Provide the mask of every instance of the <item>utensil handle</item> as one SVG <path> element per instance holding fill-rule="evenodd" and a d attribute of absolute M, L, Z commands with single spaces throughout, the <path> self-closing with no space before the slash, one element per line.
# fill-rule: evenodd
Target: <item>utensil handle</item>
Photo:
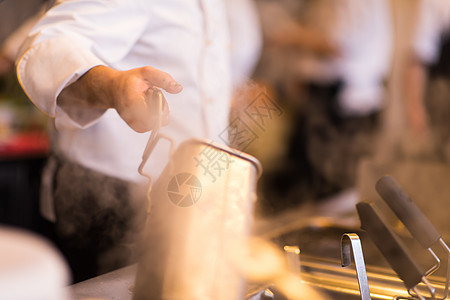
<path fill-rule="evenodd" d="M 429 220 L 416 205 L 392 176 L 386 175 L 379 179 L 376 185 L 376 189 L 379 194 L 401 221 L 413 236 L 425 249 L 429 248 L 441 238 L 440 234 Z"/>
<path fill-rule="evenodd" d="M 361 299 L 364 300 L 369 300 L 371 299 L 367 276 L 364 259 L 361 242 L 359 236 L 354 233 L 344 233 L 341 238 L 341 261 L 343 267 L 350 265 L 351 261 L 351 254 L 353 251 L 353 254 L 357 276 L 360 291 Z"/>
<path fill-rule="evenodd" d="M 361 223 L 361 228 L 366 231 L 370 238 L 374 243 L 397 274 L 404 283 L 408 291 L 421 282 L 425 272 L 415 261 L 403 243 L 379 215 L 371 203 L 364 202 L 360 202 L 356 206 Z"/>

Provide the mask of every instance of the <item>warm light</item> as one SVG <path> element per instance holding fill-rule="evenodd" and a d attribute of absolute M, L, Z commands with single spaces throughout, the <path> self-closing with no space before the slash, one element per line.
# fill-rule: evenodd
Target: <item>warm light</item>
<path fill-rule="evenodd" d="M 288 253 L 289 253 L 298 254 L 296 255 L 300 254 L 300 249 L 296 246 L 284 246 L 284 251 Z"/>

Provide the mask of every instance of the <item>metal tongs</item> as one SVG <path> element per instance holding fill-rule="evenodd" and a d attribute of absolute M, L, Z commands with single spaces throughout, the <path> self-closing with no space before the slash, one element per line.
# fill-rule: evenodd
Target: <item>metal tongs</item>
<path fill-rule="evenodd" d="M 147 196 L 150 202 L 150 194 L 153 182 L 153 178 L 151 174 L 146 173 L 143 169 L 155 147 L 160 139 L 164 138 L 170 141 L 171 147 L 169 157 L 172 155 L 174 142 L 171 138 L 160 133 L 160 129 L 163 125 L 163 119 L 164 105 L 166 105 L 166 101 L 163 94 L 160 89 L 154 88 L 150 88 L 146 93 L 148 105 L 150 105 L 155 109 L 157 113 L 157 117 L 155 126 L 150 135 L 142 156 L 142 160 L 138 168 L 138 172 L 149 179 L 149 184 L 148 189 Z M 151 92 L 151 96 L 147 95 Z"/>
<path fill-rule="evenodd" d="M 415 239 L 420 243 L 422 247 L 430 252 L 436 262 L 429 270 L 424 270 L 413 258 L 408 249 L 384 220 L 373 204 L 365 202 L 358 203 L 357 208 L 361 221 L 361 228 L 367 232 L 372 240 L 394 270 L 403 281 L 411 297 L 396 297 L 396 299 L 446 299 L 448 295 L 450 272 L 450 249 L 442 239 L 440 234 L 428 219 L 395 180 L 390 176 L 384 176 L 376 183 L 376 189 L 379 194 L 386 203 L 408 230 Z M 440 267 L 440 260 L 433 250 L 438 243 L 447 254 L 447 264 L 445 288 L 443 292 L 442 298 L 436 298 L 436 290 L 426 278 Z M 420 283 L 424 284 L 428 291 L 427 297 L 423 296 L 417 288 Z"/>
<path fill-rule="evenodd" d="M 341 263 L 343 268 L 351 264 L 351 255 L 352 251 L 355 265 L 360 293 L 362 300 L 369 300 L 371 299 L 367 276 L 364 259 L 361 242 L 358 235 L 354 233 L 347 233 L 342 235 L 341 240 Z"/>

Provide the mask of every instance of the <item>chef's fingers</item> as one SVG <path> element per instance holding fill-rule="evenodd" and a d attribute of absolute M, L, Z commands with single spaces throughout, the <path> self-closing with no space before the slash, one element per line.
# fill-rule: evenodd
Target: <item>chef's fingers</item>
<path fill-rule="evenodd" d="M 168 125 L 170 112 L 168 104 L 163 94 L 159 89 L 155 88 L 149 88 L 146 93 L 146 97 L 148 113 L 152 118 L 152 123 L 151 125 L 152 129 L 160 126 L 164 126 Z"/>
<path fill-rule="evenodd" d="M 160 116 L 161 120 L 161 126 L 167 126 L 169 123 L 169 119 L 170 113 L 169 108 L 166 101 L 166 103 L 163 107 L 162 115 Z"/>
<path fill-rule="evenodd" d="M 167 92 L 175 94 L 181 92 L 183 88 L 182 85 L 175 81 L 175 80 L 171 75 L 167 73 L 150 66 L 146 66 L 141 68 L 142 76 L 150 85 L 161 88 L 167 91 Z"/>
<path fill-rule="evenodd" d="M 163 98 L 164 100 L 163 102 L 162 113 L 160 117 L 161 119 L 161 126 L 165 126 L 169 124 L 169 119 L 170 113 L 169 106 L 165 98 Z"/>

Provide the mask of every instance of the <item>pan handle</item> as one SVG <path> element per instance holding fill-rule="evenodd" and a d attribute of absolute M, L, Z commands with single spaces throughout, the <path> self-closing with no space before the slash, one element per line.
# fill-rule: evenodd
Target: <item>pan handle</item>
<path fill-rule="evenodd" d="M 356 206 L 361 223 L 361 228 L 366 231 L 370 238 L 374 243 L 397 274 L 404 283 L 408 291 L 412 289 L 421 282 L 425 272 L 422 269 L 415 261 L 404 244 L 380 216 L 372 204 L 365 202 L 359 202 Z"/>
<path fill-rule="evenodd" d="M 413 236 L 421 245 L 425 249 L 429 248 L 434 244 L 440 240 L 441 236 L 440 234 L 429 220 L 416 205 L 392 176 L 387 175 L 380 178 L 376 184 L 376 189 L 378 193 L 386 203 L 397 216 Z"/>

